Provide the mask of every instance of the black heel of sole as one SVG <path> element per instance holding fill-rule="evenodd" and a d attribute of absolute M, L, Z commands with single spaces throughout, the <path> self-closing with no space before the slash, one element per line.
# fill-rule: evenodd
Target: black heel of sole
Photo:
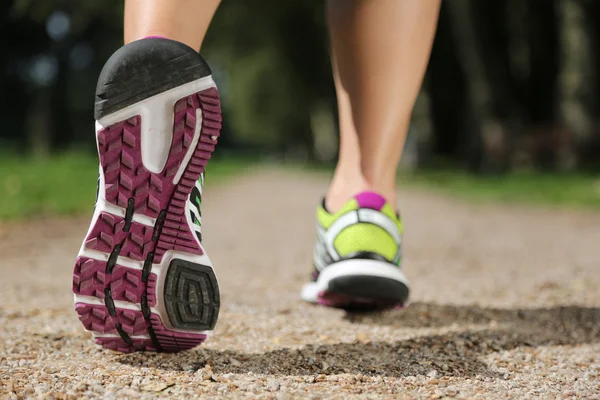
<path fill-rule="evenodd" d="M 407 300 L 409 295 L 409 288 L 403 283 L 397 280 L 384 277 L 367 275 L 353 275 L 349 276 L 342 276 L 331 280 L 328 285 L 328 291 L 338 294 L 345 295 L 352 298 L 371 300 L 377 303 L 404 304 Z"/>
<path fill-rule="evenodd" d="M 182 43 L 168 39 L 156 38 L 147 38 L 127 44 L 114 53 L 105 65 L 100 75 L 97 85 L 95 107 L 95 119 L 98 120 L 107 115 L 162 92 L 211 75 L 210 67 L 197 51 Z"/>
<path fill-rule="evenodd" d="M 164 290 L 164 298 L 166 310 L 173 328 L 180 329 L 201 331 L 214 329 L 217 321 L 220 307 L 220 294 L 216 277 L 211 267 L 179 259 L 173 259 L 170 264 L 167 273 Z"/>

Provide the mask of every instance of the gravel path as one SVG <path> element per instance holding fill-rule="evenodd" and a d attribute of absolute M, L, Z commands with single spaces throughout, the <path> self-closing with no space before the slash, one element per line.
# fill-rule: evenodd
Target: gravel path
<path fill-rule="evenodd" d="M 600 399 L 600 214 L 545 210 L 518 207 L 469 205 L 419 191 L 402 189 L 400 197 L 407 230 L 405 241 L 405 269 L 412 282 L 412 305 L 405 310 L 371 315 L 353 315 L 300 303 L 297 293 L 310 271 L 315 205 L 326 188 L 326 179 L 298 173 L 257 170 L 220 186 L 210 186 L 205 196 L 203 217 L 207 249 L 217 269 L 223 294 L 223 306 L 216 332 L 202 348 L 178 355 L 148 354 L 123 355 L 97 348 L 83 330 L 73 310 L 70 288 L 72 265 L 88 222 L 87 218 L 51 219 L 0 225 L 0 398 L 42 397 L 69 398 L 235 397 L 285 399 L 300 398 L 544 398 Z"/>

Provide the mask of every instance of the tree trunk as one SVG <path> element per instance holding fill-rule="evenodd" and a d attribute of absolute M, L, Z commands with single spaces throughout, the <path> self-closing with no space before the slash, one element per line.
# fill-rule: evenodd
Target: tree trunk
<path fill-rule="evenodd" d="M 403 155 L 401 161 L 401 165 L 408 169 L 413 169 L 427 165 L 430 158 L 433 152 L 434 144 L 433 126 L 432 119 L 431 101 L 427 85 L 424 84 L 416 100 L 412 115 L 411 123 L 407 138 Z"/>
<path fill-rule="evenodd" d="M 50 112 L 52 107 L 51 102 L 51 94 L 47 88 L 39 89 L 33 100 L 28 113 L 26 126 L 28 138 L 28 152 L 36 158 L 45 158 L 50 154 L 52 133 L 52 119 Z"/>
<path fill-rule="evenodd" d="M 476 37 L 477 33 L 473 21 L 470 2 L 463 0 L 447 0 L 445 4 L 452 20 L 452 25 L 460 62 L 464 73 L 467 78 L 466 83 L 468 102 L 467 117 L 470 121 L 471 137 L 468 147 L 467 154 L 471 168 L 479 172 L 492 173 L 504 172 L 508 167 L 508 143 L 506 131 L 498 119 L 494 114 L 492 100 L 492 88 L 486 77 L 485 68 L 480 47 Z"/>
<path fill-rule="evenodd" d="M 338 152 L 339 142 L 338 133 L 336 127 L 335 115 L 333 111 L 330 102 L 324 101 L 315 101 L 311 110 L 310 117 L 313 148 L 314 155 L 317 161 L 324 163 L 330 163 L 334 161 Z"/>
<path fill-rule="evenodd" d="M 467 130 L 465 126 L 465 109 L 468 99 L 464 90 L 466 77 L 463 72 L 456 49 L 457 45 L 452 32 L 452 22 L 446 6 L 442 5 L 439 18 L 437 31 L 433 45 L 429 64 L 423 85 L 430 97 L 430 107 L 433 127 L 432 150 L 430 156 L 424 160 L 428 167 L 440 167 L 450 164 L 454 165 L 461 160 L 465 160 L 464 143 L 468 142 Z"/>
<path fill-rule="evenodd" d="M 560 36 L 560 48 L 561 62 L 559 77 L 559 115 L 564 134 L 561 141 L 557 145 L 557 167 L 561 170 L 570 170 L 576 167 L 578 160 L 578 154 L 592 134 L 592 127 L 593 121 L 591 101 L 593 97 L 593 64 L 592 57 L 593 51 L 590 36 L 590 31 L 586 15 L 585 2 L 581 0 L 559 0 Z"/>

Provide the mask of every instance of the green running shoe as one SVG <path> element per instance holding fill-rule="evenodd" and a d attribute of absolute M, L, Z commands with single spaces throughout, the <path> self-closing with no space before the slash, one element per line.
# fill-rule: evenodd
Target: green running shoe
<path fill-rule="evenodd" d="M 317 239 L 314 251 L 314 270 L 311 282 L 304 285 L 301 295 L 303 300 L 327 306 L 346 309 L 361 309 L 366 310 L 391 308 L 406 305 L 409 293 L 408 282 L 400 267 L 402 257 L 401 250 L 403 226 L 399 216 L 394 209 L 381 195 L 371 192 L 363 192 L 350 199 L 337 213 L 331 213 L 326 210 L 324 203 L 317 209 Z"/>

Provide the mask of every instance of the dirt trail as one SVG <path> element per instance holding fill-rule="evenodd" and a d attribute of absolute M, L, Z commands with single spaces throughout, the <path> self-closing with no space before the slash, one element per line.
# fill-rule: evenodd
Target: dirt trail
<path fill-rule="evenodd" d="M 600 214 L 499 206 L 473 206 L 414 190 L 401 190 L 400 197 L 406 226 L 405 247 L 405 270 L 412 283 L 412 305 L 405 310 L 372 315 L 353 315 L 300 303 L 297 293 L 310 271 L 315 205 L 327 186 L 324 179 L 299 173 L 257 170 L 219 186 L 211 185 L 205 193 L 203 219 L 206 246 L 220 278 L 223 306 L 216 332 L 202 348 L 179 355 L 147 354 L 123 355 L 98 348 L 83 330 L 73 310 L 70 284 L 73 262 L 88 223 L 86 218 L 50 219 L 0 225 L 0 398 L 35 397 L 45 394 L 61 397 L 153 398 L 157 396 L 189 397 L 326 398 L 600 398 Z"/>

